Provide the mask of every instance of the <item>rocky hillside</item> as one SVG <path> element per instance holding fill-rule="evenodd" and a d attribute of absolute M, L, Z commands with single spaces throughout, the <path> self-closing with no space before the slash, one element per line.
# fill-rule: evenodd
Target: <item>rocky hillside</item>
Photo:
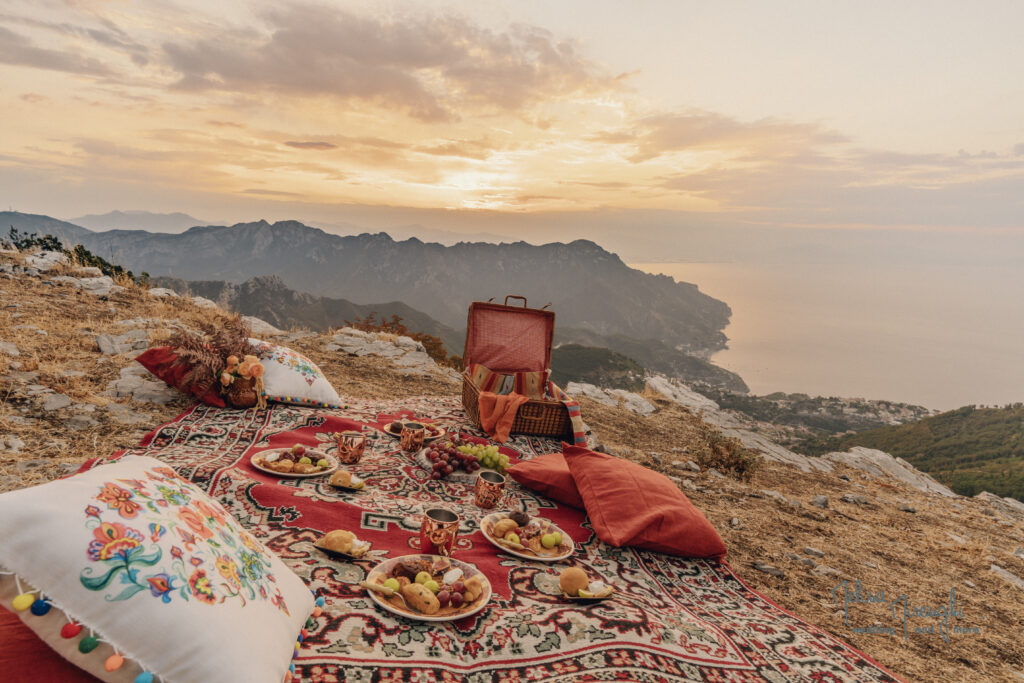
<path fill-rule="evenodd" d="M 81 244 L 93 252 L 134 271 L 193 280 L 224 279 L 238 284 L 258 275 L 278 275 L 291 288 L 323 296 L 342 297 L 358 303 L 399 300 L 449 326 L 463 328 L 469 303 L 475 299 L 502 298 L 507 294 L 523 295 L 538 307 L 550 302 L 561 326 L 586 330 L 605 335 L 621 334 L 638 340 L 653 339 L 696 353 L 723 348 L 726 338 L 722 333 L 731 313 L 727 305 L 700 292 L 695 285 L 675 282 L 671 277 L 648 274 L 628 267 L 617 256 L 586 240 L 536 246 L 522 242 L 510 244 L 461 243 L 448 247 L 415 239 L 397 242 L 384 233 L 339 237 L 294 221 L 242 223 L 232 226 L 194 227 L 181 234 L 159 234 L 141 231 L 119 230 L 96 233 L 43 216 L 1 212 L 0 225 L 10 225 L 24 232 L 44 232 Z"/>
<path fill-rule="evenodd" d="M 296 291 L 287 287 L 277 275 L 255 277 L 236 285 L 222 280 L 204 281 L 189 281 L 167 277 L 153 278 L 153 285 L 172 289 L 180 294 L 199 296 L 214 301 L 223 308 L 263 319 L 278 327 L 287 328 L 297 327 L 322 331 L 343 326 L 346 320 L 351 321 L 376 313 L 378 318 L 389 319 L 397 314 L 411 330 L 439 337 L 449 352 L 461 356 L 464 344 L 464 330 L 457 330 L 445 325 L 399 301 L 358 305 L 346 299 L 318 296 Z"/>
<path fill-rule="evenodd" d="M 579 395 L 584 417 L 604 450 L 651 467 L 671 477 L 714 524 L 727 544 L 731 566 L 753 587 L 792 612 L 841 637 L 910 681 L 1019 681 L 1024 671 L 1024 648 L 1015 625 L 1024 622 L 1024 506 L 986 493 L 972 498 L 959 497 L 908 465 L 879 451 L 862 449 L 815 458 L 792 453 L 685 385 L 652 376 L 642 393 L 603 391 Z M 84 459 L 135 444 L 142 434 L 185 409 L 188 401 L 138 369 L 132 357 L 176 327 L 194 328 L 218 312 L 205 301 L 119 284 L 47 259 L 29 262 L 16 253 L 0 256 L 0 491 L 30 485 L 74 470 Z M 368 336 L 348 329 L 329 334 L 267 328 L 262 331 L 312 357 L 343 395 L 366 397 L 457 395 L 460 386 L 451 374 L 432 366 L 411 340 Z M 914 620 L 908 639 L 854 630 L 895 625 L 886 604 L 854 604 L 846 615 L 832 592 L 843 580 L 892 599 L 904 594 L 916 606 L 947 605 L 952 588 L 962 617 L 951 619 L 951 627 L 970 627 L 971 633 L 916 633 L 913 629 L 933 622 Z M 737 449 L 733 436 L 761 453 L 762 464 L 745 479 L 734 476 L 726 467 L 746 450 Z"/>

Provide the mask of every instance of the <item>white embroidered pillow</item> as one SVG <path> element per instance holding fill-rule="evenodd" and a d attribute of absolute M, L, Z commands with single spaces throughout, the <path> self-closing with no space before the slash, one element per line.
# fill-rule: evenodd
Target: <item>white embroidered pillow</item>
<path fill-rule="evenodd" d="M 327 408 L 339 408 L 342 404 L 340 397 L 322 372 L 314 362 L 305 356 L 289 348 L 250 338 L 251 343 L 259 349 L 259 356 L 264 368 L 263 382 L 264 386 L 263 393 L 267 400 L 291 404 Z"/>
<path fill-rule="evenodd" d="M 105 681 L 149 680 L 146 674 L 168 681 L 236 681 L 280 683 L 289 668 L 299 633 L 315 604 L 306 585 L 270 551 L 248 533 L 221 505 L 155 458 L 128 456 L 69 478 L 0 495 L 0 591 L 4 607 L 16 611 L 24 622 L 68 660 Z M 125 661 L 111 671 L 105 670 L 120 657 Z"/>

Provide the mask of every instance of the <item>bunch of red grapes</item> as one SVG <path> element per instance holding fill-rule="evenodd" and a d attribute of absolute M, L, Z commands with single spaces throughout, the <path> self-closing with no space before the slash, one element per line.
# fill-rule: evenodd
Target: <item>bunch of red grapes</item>
<path fill-rule="evenodd" d="M 427 456 L 431 463 L 432 471 L 429 478 L 436 480 L 443 479 L 455 471 L 460 470 L 471 473 L 481 468 L 476 456 L 460 452 L 457 448 L 454 435 L 449 439 L 441 439 L 428 446 Z"/>

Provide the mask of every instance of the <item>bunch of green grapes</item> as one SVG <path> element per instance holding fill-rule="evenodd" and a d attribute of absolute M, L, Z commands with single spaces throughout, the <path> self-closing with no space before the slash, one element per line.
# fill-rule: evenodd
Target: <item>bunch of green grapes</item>
<path fill-rule="evenodd" d="M 498 447 L 493 445 L 473 444 L 465 444 L 458 446 L 458 450 L 463 453 L 475 456 L 482 467 L 492 469 L 502 473 L 509 467 L 509 460 L 508 456 L 500 453 Z"/>

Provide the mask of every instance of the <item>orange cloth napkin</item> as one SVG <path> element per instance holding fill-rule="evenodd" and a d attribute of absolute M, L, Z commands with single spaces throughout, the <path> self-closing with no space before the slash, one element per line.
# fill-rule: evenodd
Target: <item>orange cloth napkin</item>
<path fill-rule="evenodd" d="M 482 429 L 500 443 L 507 441 L 519 407 L 530 399 L 526 396 L 515 392 L 505 395 L 500 395 L 490 392 L 479 392 L 478 404 Z"/>

